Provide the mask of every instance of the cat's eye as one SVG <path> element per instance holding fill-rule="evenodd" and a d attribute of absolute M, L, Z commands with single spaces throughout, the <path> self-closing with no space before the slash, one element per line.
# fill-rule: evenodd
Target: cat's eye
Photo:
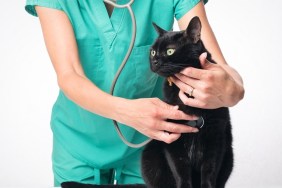
<path fill-rule="evenodd" d="M 151 50 L 151 56 L 155 56 L 156 55 L 156 51 L 155 50 Z"/>
<path fill-rule="evenodd" d="M 172 49 L 167 49 L 167 55 L 169 55 L 169 56 L 173 54 L 175 51 L 175 49 L 170 48 Z"/>

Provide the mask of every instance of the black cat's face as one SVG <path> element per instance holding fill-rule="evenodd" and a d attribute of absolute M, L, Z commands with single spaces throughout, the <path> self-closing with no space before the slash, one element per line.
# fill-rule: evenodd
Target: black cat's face
<path fill-rule="evenodd" d="M 195 67 L 200 68 L 199 60 L 198 59 L 199 55 L 204 51 L 203 46 L 200 40 L 201 25 L 200 21 L 198 17 L 194 17 L 189 24 L 185 31 L 166 31 L 161 28 L 154 23 L 154 26 L 159 35 L 155 42 L 152 46 L 150 52 L 150 66 L 152 71 L 162 76 L 167 77 L 171 76 L 179 72 L 185 68 L 191 66 Z"/>

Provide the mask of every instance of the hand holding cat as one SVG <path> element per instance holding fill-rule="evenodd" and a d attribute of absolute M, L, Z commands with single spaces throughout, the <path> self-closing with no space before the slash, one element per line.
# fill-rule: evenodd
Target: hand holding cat
<path fill-rule="evenodd" d="M 237 91 L 238 85 L 232 77 L 227 71 L 224 67 L 229 65 L 222 65 L 210 63 L 207 59 L 206 61 L 207 54 L 204 53 L 199 57 L 201 65 L 203 69 L 198 69 L 190 67 L 185 69 L 180 73 L 175 75 L 172 80 L 180 89 L 179 96 L 183 103 L 190 106 L 209 109 L 213 109 L 221 107 L 229 107 L 234 105 L 240 100 L 236 96 L 239 91 Z M 184 93 L 190 94 L 193 89 L 193 98 L 188 98 Z"/>
<path fill-rule="evenodd" d="M 145 98 L 141 99 L 131 100 L 123 103 L 118 111 L 117 121 L 125 124 L 130 126 L 134 128 L 143 134 L 151 138 L 169 143 L 171 143 L 176 140 L 181 136 L 181 133 L 198 132 L 198 129 L 187 126 L 166 121 L 167 119 L 184 120 L 196 120 L 197 117 L 186 114 L 179 110 L 178 111 L 178 106 L 173 106 L 169 105 L 157 98 Z"/>

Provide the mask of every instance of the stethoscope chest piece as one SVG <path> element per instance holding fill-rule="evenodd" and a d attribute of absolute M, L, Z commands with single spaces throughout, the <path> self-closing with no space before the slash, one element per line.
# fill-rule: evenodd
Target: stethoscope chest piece
<path fill-rule="evenodd" d="M 201 116 L 198 120 L 188 121 L 187 125 L 193 127 L 195 127 L 199 129 L 203 128 L 203 127 L 205 123 L 204 118 Z"/>

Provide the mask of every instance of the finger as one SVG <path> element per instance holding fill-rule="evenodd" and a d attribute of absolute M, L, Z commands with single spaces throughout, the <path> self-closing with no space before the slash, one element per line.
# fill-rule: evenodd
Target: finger
<path fill-rule="evenodd" d="M 175 74 L 175 77 L 171 77 L 173 82 L 174 80 L 172 79 L 176 79 L 176 78 L 185 83 L 192 86 L 197 84 L 199 81 L 200 80 L 192 78 L 180 73 L 176 73 L 178 74 Z"/>
<path fill-rule="evenodd" d="M 203 76 L 204 75 L 206 74 L 206 70 L 202 69 L 198 69 L 193 67 L 189 67 L 184 69 L 180 72 L 180 73 L 188 77 L 195 79 L 201 80 Z"/>
<path fill-rule="evenodd" d="M 203 69 L 207 69 L 211 66 L 214 65 L 214 64 L 208 61 L 207 58 L 207 52 L 202 53 L 199 57 L 200 63 Z"/>
<path fill-rule="evenodd" d="M 172 77 L 172 80 L 174 84 L 178 86 L 178 88 L 188 94 L 190 94 L 191 90 L 196 87 L 199 83 L 198 84 L 199 80 L 197 80 L 187 77 L 182 74 L 176 74 L 175 76 L 177 77 Z"/>
<path fill-rule="evenodd" d="M 185 113 L 179 110 L 178 111 L 178 106 L 173 106 L 166 103 L 160 100 L 159 100 L 157 105 L 161 108 L 156 115 L 162 118 L 163 119 L 168 119 L 185 120 L 197 120 L 198 118 L 197 116 L 185 114 Z"/>
<path fill-rule="evenodd" d="M 200 108 L 206 108 L 206 104 L 205 104 L 196 97 L 192 98 L 187 97 L 183 91 L 180 91 L 179 93 L 179 97 L 184 104 L 190 106 Z M 192 93 L 195 93 L 195 89 L 194 92 Z M 194 97 L 194 94 L 193 95 Z"/>
<path fill-rule="evenodd" d="M 180 138 L 181 134 L 175 133 L 171 133 L 163 131 L 158 131 L 156 135 L 156 139 L 164 142 L 169 144 L 175 141 L 179 138 Z"/>
<path fill-rule="evenodd" d="M 207 52 L 202 53 L 199 57 L 199 58 L 201 65 L 205 65 L 207 57 Z"/>
<path fill-rule="evenodd" d="M 206 73 L 206 71 L 204 70 L 211 69 L 209 68 L 217 65 L 210 62 L 206 59 L 207 57 L 207 52 L 205 52 L 203 53 L 199 56 L 199 59 L 202 69 L 199 69 L 191 67 L 186 68 L 179 73 L 181 73 L 189 77 L 196 79 L 201 79 Z"/>
<path fill-rule="evenodd" d="M 154 103 L 155 104 L 160 107 L 164 109 L 172 110 L 176 110 L 180 107 L 176 106 L 175 106 L 168 104 L 157 98 L 155 98 L 157 99 L 153 101 Z"/>
<path fill-rule="evenodd" d="M 165 121 L 161 124 L 162 130 L 163 130 L 167 132 L 174 133 L 193 133 L 198 132 L 198 129 L 196 128 L 181 124 L 174 123 Z"/>
<path fill-rule="evenodd" d="M 197 116 L 193 115 L 189 115 L 179 110 L 173 109 L 170 110 L 166 109 L 162 109 L 159 114 L 161 118 L 165 120 L 166 119 L 183 120 L 197 120 L 198 118 Z"/>

